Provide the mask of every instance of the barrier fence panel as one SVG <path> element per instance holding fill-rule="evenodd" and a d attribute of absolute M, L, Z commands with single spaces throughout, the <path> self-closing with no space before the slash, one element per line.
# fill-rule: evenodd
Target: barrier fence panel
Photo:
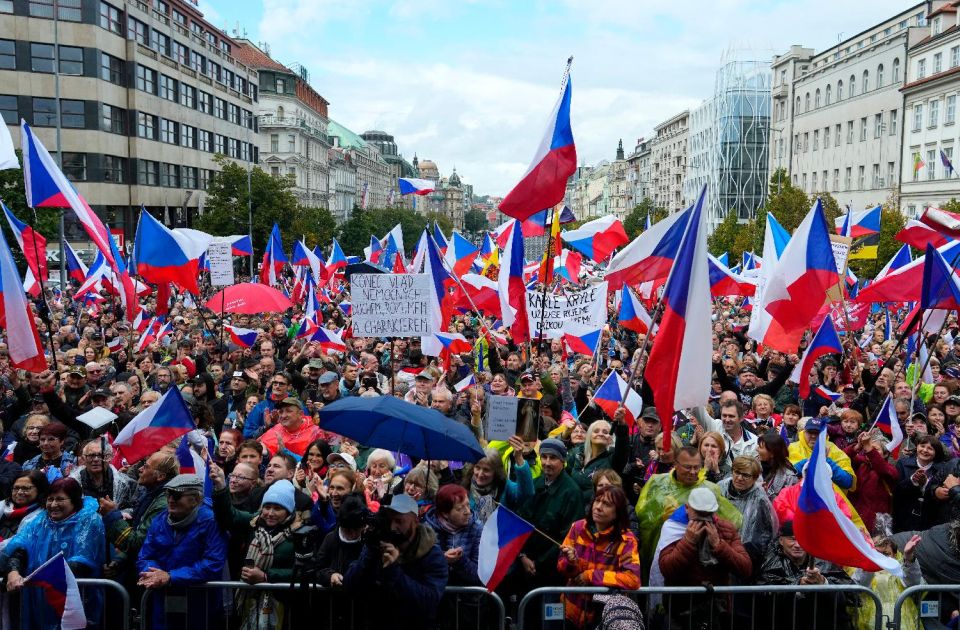
<path fill-rule="evenodd" d="M 367 619 L 364 611 L 369 601 L 358 601 L 339 590 L 309 584 L 305 586 L 298 585 L 267 583 L 252 585 L 242 582 L 212 582 L 190 586 L 186 589 L 146 591 L 141 600 L 141 629 L 188 627 L 192 630 L 226 630 L 237 627 L 246 615 L 255 614 L 272 618 L 279 628 L 294 628 L 308 621 L 323 627 L 351 630 L 362 630 L 375 627 Z M 448 587 L 440 606 L 439 625 L 445 630 L 505 630 L 505 607 L 499 596 L 480 587 Z"/>
<path fill-rule="evenodd" d="M 518 630 L 562 629 L 565 613 L 571 610 L 568 600 L 573 599 L 576 607 L 600 612 L 599 606 L 592 608 L 590 601 L 594 595 L 620 593 L 637 602 L 647 628 L 667 628 L 681 630 L 694 630 L 702 627 L 737 630 L 762 630 L 770 627 L 779 630 L 832 630 L 838 627 L 883 628 L 881 602 L 874 592 L 862 585 L 773 585 L 753 586 L 641 588 L 635 591 L 620 591 L 591 587 L 540 588 L 527 593 L 520 602 L 517 613 Z"/>
<path fill-rule="evenodd" d="M 129 594 L 120 583 L 107 579 L 78 578 L 77 583 L 89 627 L 97 629 L 130 630 L 131 611 Z M 49 627 L 48 624 L 59 625 L 54 612 L 48 607 L 39 589 L 28 587 L 20 591 L 10 593 L 4 592 L 0 593 L 0 630 L 24 628 Z"/>
<path fill-rule="evenodd" d="M 918 585 L 905 589 L 898 598 L 894 607 L 892 617 L 888 624 L 888 628 L 911 630 L 917 629 L 956 628 L 956 622 L 950 623 L 954 613 L 960 614 L 960 585 Z"/>

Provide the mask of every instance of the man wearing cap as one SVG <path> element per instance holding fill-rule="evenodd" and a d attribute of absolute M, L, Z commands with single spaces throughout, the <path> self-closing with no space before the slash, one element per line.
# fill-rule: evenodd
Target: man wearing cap
<path fill-rule="evenodd" d="M 340 381 L 339 375 L 336 371 L 328 369 L 319 376 L 318 381 L 318 396 L 314 399 L 315 405 L 315 409 L 319 410 L 325 405 L 334 402 L 342 397 L 339 385 Z"/>
<path fill-rule="evenodd" d="M 414 388 L 405 393 L 404 400 L 420 406 L 427 407 L 431 406 L 431 391 L 436 381 L 436 377 L 430 369 L 424 369 L 415 375 L 415 383 Z"/>
<path fill-rule="evenodd" d="M 555 438 L 547 438 L 540 443 L 539 456 L 541 464 L 541 475 L 534 480 L 534 496 L 522 505 L 519 514 L 546 535 L 558 541 L 563 540 L 573 522 L 583 517 L 584 511 L 583 493 L 577 483 L 564 468 L 568 453 L 563 441 Z M 562 585 L 565 581 L 557 570 L 559 547 L 542 535 L 535 535 L 527 540 L 519 557 L 521 570 L 518 574 L 522 589 Z"/>
<path fill-rule="evenodd" d="M 170 597 L 186 596 L 186 607 L 181 610 L 195 611 L 206 610 L 211 617 L 218 614 L 218 604 L 219 592 L 202 589 L 188 589 L 189 586 L 219 579 L 222 575 L 226 554 L 226 543 L 224 535 L 218 526 L 211 508 L 203 503 L 203 482 L 196 474 L 180 474 L 165 484 L 167 511 L 155 517 L 149 527 L 138 557 L 137 566 L 139 574 L 138 585 L 148 590 L 166 588 L 165 597 L 154 597 L 152 601 L 153 627 L 166 628 L 188 627 L 197 621 L 192 618 L 189 623 L 183 616 L 165 610 L 165 603 Z"/>
<path fill-rule="evenodd" d="M 382 505 L 379 514 L 382 537 L 377 546 L 365 543 L 358 560 L 350 565 L 343 577 L 343 589 L 355 597 L 360 607 L 366 602 L 371 626 L 399 630 L 431 630 L 437 627 L 437 611 L 446 586 L 449 572 L 446 560 L 437 543 L 436 535 L 430 527 L 419 522 L 419 510 L 416 500 L 405 494 L 393 495 L 391 503 Z"/>
<path fill-rule="evenodd" d="M 788 360 L 784 365 L 780 373 L 767 383 L 761 385 L 758 370 L 750 366 L 745 366 L 739 370 L 739 382 L 735 382 L 727 374 L 720 363 L 715 361 L 713 365 L 715 375 L 721 385 L 722 390 L 730 390 L 736 392 L 744 407 L 751 407 L 754 395 L 765 393 L 774 398 L 786 382 L 792 372 L 793 366 Z"/>
<path fill-rule="evenodd" d="M 627 464 L 624 470 L 624 488 L 630 498 L 635 501 L 640 491 L 634 491 L 634 485 L 642 486 L 646 469 L 651 460 L 651 454 L 655 452 L 655 438 L 661 430 L 661 421 L 655 407 L 649 406 L 643 408 L 639 421 L 637 434 L 632 438 L 631 449 Z"/>
<path fill-rule="evenodd" d="M 829 419 L 825 417 L 814 417 L 807 419 L 800 438 L 788 446 L 788 456 L 796 471 L 801 472 L 807 462 L 818 439 L 821 431 L 826 430 Z M 845 494 L 856 489 L 856 483 L 857 479 L 848 455 L 831 441 L 827 440 L 827 463 L 832 471 L 832 480 L 835 486 Z"/>
<path fill-rule="evenodd" d="M 259 439 L 269 452 L 271 456 L 283 450 L 288 451 L 302 457 L 310 443 L 319 437 L 320 433 L 319 427 L 305 417 L 299 400 L 291 396 L 279 402 L 276 410 L 279 414 L 278 422 L 264 433 Z"/>
<path fill-rule="evenodd" d="M 252 409 L 248 416 L 243 428 L 243 435 L 245 439 L 255 439 L 279 420 L 279 414 L 275 412 L 280 401 L 291 395 L 290 377 L 286 374 L 281 372 L 273 375 L 268 381 L 267 396 Z"/>
<path fill-rule="evenodd" d="M 62 387 L 62 396 L 65 403 L 69 406 L 75 409 L 80 409 L 79 400 L 91 389 L 86 383 L 86 370 L 84 366 L 80 365 L 73 365 L 68 368 L 66 375 L 66 380 Z"/>

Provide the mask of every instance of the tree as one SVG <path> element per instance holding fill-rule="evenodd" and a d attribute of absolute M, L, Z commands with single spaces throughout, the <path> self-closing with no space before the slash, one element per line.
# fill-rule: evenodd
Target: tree
<path fill-rule="evenodd" d="M 785 170 L 781 168 L 776 170 L 771 178 L 770 187 L 771 192 L 767 200 L 765 210 L 773 214 L 776 219 L 789 233 L 793 233 L 810 210 L 813 200 L 802 190 L 792 185 L 786 177 Z M 760 245 L 757 249 L 762 249 L 763 231 L 761 230 L 759 236 Z M 764 220 L 756 222 L 758 227 L 765 227 L 765 213 Z M 836 214 L 827 217 L 830 226 Z"/>
<path fill-rule="evenodd" d="M 479 233 L 488 229 L 489 225 L 486 214 L 482 210 L 476 209 L 471 209 L 464 215 L 464 228 L 467 233 Z"/>
<path fill-rule="evenodd" d="M 300 236 L 293 228 L 293 222 L 301 211 L 293 191 L 294 181 L 288 177 L 275 178 L 258 167 L 254 167 L 250 174 L 250 187 L 252 202 L 252 235 L 255 252 L 263 252 L 274 223 L 278 225 L 283 236 L 285 250 L 290 251 L 293 241 Z M 215 235 L 246 234 L 249 228 L 247 181 L 247 169 L 218 154 L 214 159 L 222 168 L 213 179 L 210 185 L 203 215 L 196 222 L 197 228 Z"/>
<path fill-rule="evenodd" d="M 322 208 L 311 208 L 299 207 L 291 222 L 290 229 L 295 238 L 304 238 L 307 245 L 314 245 L 319 244 L 323 249 L 327 249 L 336 233 L 336 220 L 328 209 Z"/>
<path fill-rule="evenodd" d="M 28 208 L 24 184 L 24 174 L 22 170 L 12 169 L 0 170 L 0 198 L 11 212 L 21 221 L 29 225 L 38 231 L 47 239 L 48 249 L 52 246 L 56 246 L 59 240 L 59 218 L 61 212 L 73 212 L 69 209 L 64 210 L 57 208 L 38 208 L 34 210 Z M 6 219 L 0 219 L 4 237 L 12 252 L 15 260 L 22 272 L 27 268 L 24 260 Z M 52 277 L 57 276 L 57 271 L 52 264 L 48 269 Z M 16 150 L 17 157 L 22 164 L 22 151 Z"/>
<path fill-rule="evenodd" d="M 960 202 L 955 198 L 951 198 L 948 202 L 940 204 L 939 208 L 942 210 L 954 213 L 960 213 Z"/>
<path fill-rule="evenodd" d="M 739 212 L 735 209 L 731 209 L 723 221 L 708 238 L 708 248 L 710 252 L 717 256 L 721 256 L 724 252 L 729 252 L 731 263 L 736 260 L 739 260 L 744 250 L 738 248 L 737 243 L 738 237 L 744 230 L 744 225 L 739 222 Z"/>
<path fill-rule="evenodd" d="M 654 206 L 654 202 L 648 198 L 644 198 L 641 203 L 634 207 L 627 215 L 623 223 L 625 231 L 631 240 L 640 235 L 644 230 L 648 215 L 652 224 L 666 217 L 670 213 L 664 208 L 659 208 Z"/>
<path fill-rule="evenodd" d="M 448 217 L 438 213 L 430 213 L 423 215 L 407 208 L 389 208 L 387 209 L 355 209 L 349 220 L 341 224 L 337 232 L 337 239 L 347 254 L 360 255 L 365 247 L 369 246 L 371 236 L 381 238 L 395 226 L 400 223 L 406 252 L 411 253 L 423 230 L 435 222 L 446 235 L 452 231 L 452 224 Z"/>

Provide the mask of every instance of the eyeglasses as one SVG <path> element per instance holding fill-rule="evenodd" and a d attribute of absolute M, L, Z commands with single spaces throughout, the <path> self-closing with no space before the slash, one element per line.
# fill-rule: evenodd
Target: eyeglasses
<path fill-rule="evenodd" d="M 270 384 L 274 387 L 282 386 L 283 387 L 287 387 L 288 383 L 284 381 L 275 381 Z"/>
<path fill-rule="evenodd" d="M 36 490 L 35 486 L 15 486 L 11 488 L 13 494 L 26 494 Z"/>
<path fill-rule="evenodd" d="M 735 471 L 733 471 L 732 474 L 733 477 L 738 477 L 746 479 L 755 479 L 756 477 L 752 474 Z"/>
<path fill-rule="evenodd" d="M 231 474 L 227 476 L 230 481 L 234 479 L 250 481 L 252 482 L 257 480 L 259 478 L 253 477 L 248 477 L 236 474 Z"/>

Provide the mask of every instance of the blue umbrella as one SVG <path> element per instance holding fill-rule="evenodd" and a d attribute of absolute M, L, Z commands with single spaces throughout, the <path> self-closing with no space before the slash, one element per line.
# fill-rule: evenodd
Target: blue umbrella
<path fill-rule="evenodd" d="M 365 446 L 383 448 L 427 460 L 445 460 L 475 462 L 484 457 L 484 452 L 475 436 L 467 427 L 435 410 L 409 403 L 391 396 L 372 397 L 346 397 L 324 406 L 320 412 L 320 428 L 353 439 Z"/>

